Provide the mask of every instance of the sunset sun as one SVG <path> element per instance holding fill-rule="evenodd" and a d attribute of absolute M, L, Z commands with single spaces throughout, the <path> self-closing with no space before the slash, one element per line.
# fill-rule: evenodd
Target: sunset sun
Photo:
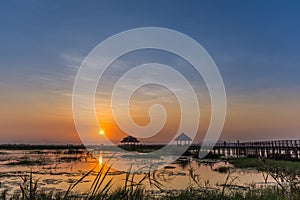
<path fill-rule="evenodd" d="M 104 135 L 105 134 L 104 130 L 101 129 L 98 131 L 99 135 Z"/>

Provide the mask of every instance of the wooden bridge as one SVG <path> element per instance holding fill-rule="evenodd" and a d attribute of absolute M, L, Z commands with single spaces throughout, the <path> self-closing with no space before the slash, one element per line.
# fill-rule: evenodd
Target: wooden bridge
<path fill-rule="evenodd" d="M 200 147 L 201 151 L 208 152 L 211 154 L 227 156 L 231 156 L 238 157 L 242 156 L 255 157 L 263 157 L 275 159 L 298 160 L 300 160 L 300 140 L 277 140 L 275 141 L 266 141 L 244 142 L 239 142 L 239 141 L 232 143 L 222 142 L 218 142 L 214 146 L 210 146 L 210 144 L 193 144 L 189 147 L 189 151 L 195 153 L 199 153 Z"/>

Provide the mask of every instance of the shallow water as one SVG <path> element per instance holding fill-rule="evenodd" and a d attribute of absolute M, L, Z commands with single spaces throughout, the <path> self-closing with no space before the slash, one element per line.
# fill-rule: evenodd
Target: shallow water
<path fill-rule="evenodd" d="M 67 150 L 0 150 L 0 172 L 1 184 L 0 191 L 7 189 L 11 192 L 19 189 L 19 184 L 22 183 L 22 176 L 32 173 L 35 180 L 39 180 L 39 188 L 50 189 L 57 191 L 65 190 L 73 183 L 94 167 L 94 171 L 83 180 L 75 189 L 80 192 L 84 192 L 88 190 L 101 166 L 109 159 L 111 163 L 116 163 L 121 154 L 109 151 L 96 151 L 97 158 L 90 155 L 88 151 L 82 150 L 76 152 Z M 172 190 L 182 190 L 189 186 L 196 184 L 191 180 L 190 172 L 192 171 L 194 175 L 202 186 L 210 188 L 216 188 L 225 183 L 228 173 L 221 173 L 215 170 L 222 166 L 232 167 L 229 182 L 232 185 L 247 186 L 251 184 L 261 185 L 265 182 L 262 173 L 252 169 L 247 170 L 235 169 L 229 164 L 222 162 L 204 162 L 200 160 L 191 159 L 191 162 L 183 164 L 177 163 L 169 164 L 166 168 L 158 170 L 155 174 L 157 179 L 164 185 L 165 189 Z M 111 169 L 105 181 L 113 178 L 114 188 L 124 185 L 125 173 Z M 141 179 L 145 176 L 142 172 L 135 175 L 134 179 L 137 181 Z M 157 188 L 145 183 L 146 190 L 156 190 Z M 269 178 L 267 184 L 274 184 L 274 181 Z M 113 155 L 116 160 L 111 159 Z"/>

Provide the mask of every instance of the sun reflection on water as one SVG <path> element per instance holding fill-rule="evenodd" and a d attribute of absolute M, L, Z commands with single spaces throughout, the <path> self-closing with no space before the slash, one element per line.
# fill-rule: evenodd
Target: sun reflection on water
<path fill-rule="evenodd" d="M 102 165 L 103 163 L 103 159 L 102 155 L 100 155 L 98 161 L 99 165 Z"/>

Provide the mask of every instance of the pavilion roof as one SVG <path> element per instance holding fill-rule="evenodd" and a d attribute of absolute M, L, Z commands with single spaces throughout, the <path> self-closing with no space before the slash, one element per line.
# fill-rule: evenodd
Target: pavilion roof
<path fill-rule="evenodd" d="M 122 143 L 140 143 L 140 142 L 137 138 L 130 136 L 124 138 L 123 139 L 121 142 Z"/>
<path fill-rule="evenodd" d="M 192 141 L 192 139 L 184 133 L 180 134 L 176 139 L 175 137 L 175 141 Z"/>

